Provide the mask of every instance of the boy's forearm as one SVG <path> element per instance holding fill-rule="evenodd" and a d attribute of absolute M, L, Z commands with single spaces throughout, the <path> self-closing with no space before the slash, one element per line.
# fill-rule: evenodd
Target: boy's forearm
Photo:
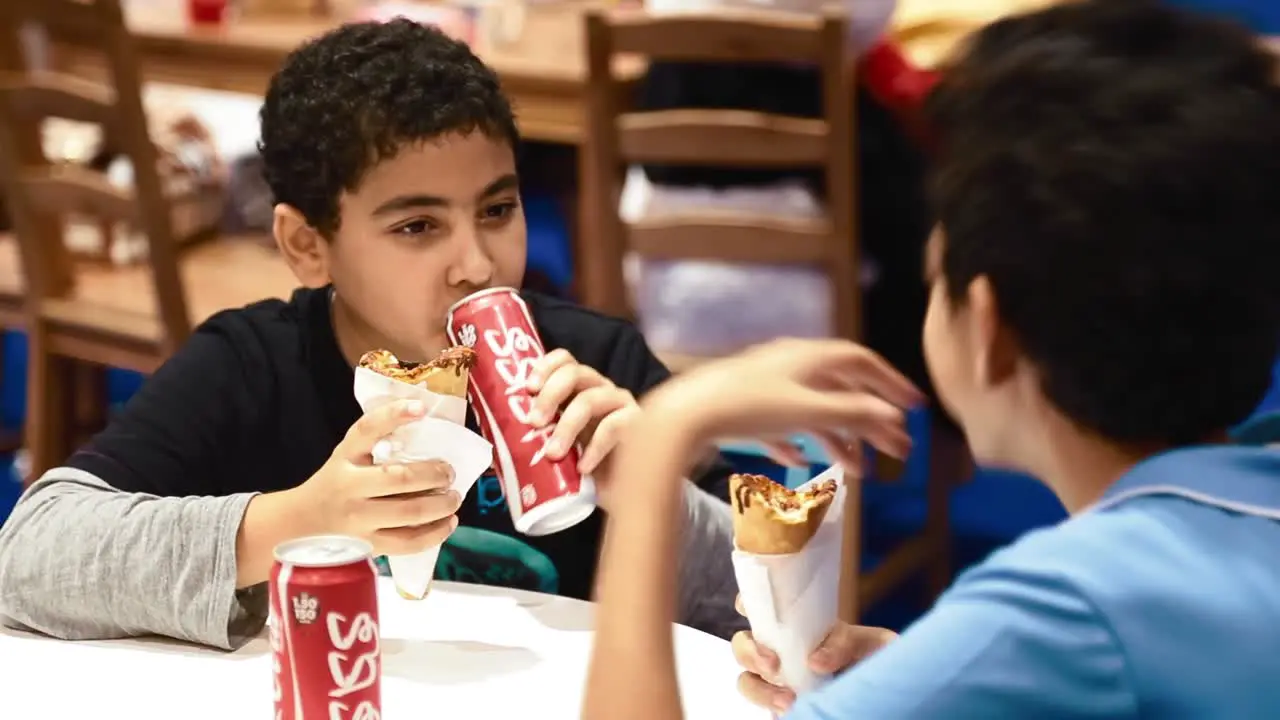
<path fill-rule="evenodd" d="M 685 483 L 684 502 L 684 521 L 679 559 L 677 622 L 728 640 L 736 632 L 747 628 L 747 621 L 735 609 L 737 586 L 732 563 L 733 537 L 732 518 L 728 504 L 689 483 Z"/>
<path fill-rule="evenodd" d="M 157 634 L 226 649 L 234 648 L 259 631 L 266 616 L 260 593 L 238 593 L 235 552 L 237 533 L 252 495 L 244 494 L 225 497 L 167 497 L 121 492 L 92 474 L 68 468 L 56 468 L 30 488 L 0 532 L 0 614 L 11 624 L 67 639 L 94 639 Z"/>
<path fill-rule="evenodd" d="M 619 449 L 614 479 L 619 509 L 608 519 L 597 580 L 597 629 L 582 712 L 583 720 L 643 718 L 650 720 L 676 720 L 682 716 L 675 667 L 671 624 L 676 620 L 677 570 L 681 528 L 681 507 L 685 500 L 683 473 L 701 442 L 670 416 L 659 413 L 654 417 L 646 417 Z"/>

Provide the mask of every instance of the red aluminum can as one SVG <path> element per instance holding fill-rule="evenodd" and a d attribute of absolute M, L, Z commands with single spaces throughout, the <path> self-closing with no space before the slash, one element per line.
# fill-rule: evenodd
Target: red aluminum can
<path fill-rule="evenodd" d="M 561 461 L 547 460 L 544 450 L 555 424 L 539 429 L 531 426 L 527 417 L 535 404 L 526 383 L 545 350 L 525 302 L 514 289 L 503 287 L 476 292 L 452 306 L 448 313 L 448 332 L 451 342 L 474 348 L 478 359 L 470 374 L 469 399 L 483 435 L 494 447 L 495 465 L 515 529 L 524 534 L 538 536 L 560 532 L 586 519 L 595 510 L 595 492 L 592 480 L 581 476 L 577 469 L 579 454 L 576 447 Z"/>
<path fill-rule="evenodd" d="M 372 547 L 362 540 L 341 536 L 315 536 L 293 540 L 277 546 L 269 583 L 270 612 L 269 638 L 273 656 L 275 720 L 310 720 L 314 718 L 350 720 L 379 720 L 381 713 L 381 666 L 376 579 Z"/>

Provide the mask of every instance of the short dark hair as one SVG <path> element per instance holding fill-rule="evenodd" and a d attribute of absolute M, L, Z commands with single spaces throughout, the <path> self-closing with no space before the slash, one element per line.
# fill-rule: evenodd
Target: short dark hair
<path fill-rule="evenodd" d="M 1041 374 L 1045 396 L 1077 424 L 1116 443 L 1173 446 L 1205 441 L 1245 417 L 1265 393 L 1280 344 L 1280 98 L 1275 61 L 1247 30 L 1146 0 L 1084 0 L 998 21 L 977 32 L 960 51 L 929 101 L 927 112 L 941 143 L 933 185 L 934 202 L 946 240 L 941 267 L 952 302 L 963 302 L 968 285 L 979 275 L 990 278 L 1004 320 Z"/>
<path fill-rule="evenodd" d="M 340 223 L 338 199 L 342 190 L 354 190 L 371 167 L 394 156 L 403 146 L 448 134 L 478 132 L 518 145 L 518 133 L 510 103 L 501 90 L 498 78 L 466 45 L 429 26 L 397 18 L 387 23 L 348 23 L 292 51 L 271 81 L 261 111 L 261 151 L 265 177 L 276 201 L 296 207 L 311 225 L 328 234 L 336 230 Z"/>

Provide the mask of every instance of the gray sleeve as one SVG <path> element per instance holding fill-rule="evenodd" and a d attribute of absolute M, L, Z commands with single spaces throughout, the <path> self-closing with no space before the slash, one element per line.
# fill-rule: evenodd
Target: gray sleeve
<path fill-rule="evenodd" d="M 685 517 L 679 563 L 677 619 L 680 623 L 728 640 L 736 631 L 747 629 L 747 622 L 735 609 L 737 587 L 731 557 L 733 546 L 733 530 L 729 506 L 691 483 L 685 482 Z"/>
<path fill-rule="evenodd" d="M 30 487 L 0 531 L 0 617 L 6 624 L 66 639 L 101 639 L 156 634 L 225 649 L 237 648 L 260 631 L 266 615 L 265 585 L 236 592 L 236 544 L 239 527 L 252 493 L 221 497 L 165 497 L 117 491 L 95 475 L 70 468 L 55 468 Z"/>

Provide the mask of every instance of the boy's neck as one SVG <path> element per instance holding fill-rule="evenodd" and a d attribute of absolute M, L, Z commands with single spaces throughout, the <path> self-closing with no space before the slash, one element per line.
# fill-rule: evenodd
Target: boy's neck
<path fill-rule="evenodd" d="M 1074 514 L 1094 505 L 1116 481 L 1145 459 L 1174 448 L 1161 444 L 1139 445 L 1122 445 L 1083 430 L 1064 418 L 1054 415 L 1039 432 L 1041 441 L 1033 444 L 1040 447 L 1031 472 L 1042 480 L 1057 496 L 1069 513 Z M 1205 439 L 1205 443 L 1224 443 L 1230 441 L 1225 430 L 1217 435 Z"/>
<path fill-rule="evenodd" d="M 1052 436 L 1044 451 L 1040 468 L 1035 472 L 1057 496 L 1069 513 L 1074 514 L 1096 503 L 1117 480 L 1150 454 L 1119 447 L 1095 437 L 1088 437 L 1078 432 Z"/>
<path fill-rule="evenodd" d="M 1160 447 L 1136 447 L 1119 444 L 1084 429 L 1055 412 L 1050 412 L 1038 433 L 1039 441 L 1028 444 L 1037 449 L 1032 473 L 1041 479 L 1057 496 L 1069 513 L 1074 514 L 1089 507 L 1101 499 L 1108 488 L 1142 460 L 1164 449 Z"/>
<path fill-rule="evenodd" d="M 336 294 L 331 289 L 329 300 L 329 309 L 330 321 L 338 347 L 343 357 L 350 366 L 355 367 L 364 353 L 372 349 L 380 349 L 368 345 L 367 339 L 359 332 L 353 316 Z"/>

